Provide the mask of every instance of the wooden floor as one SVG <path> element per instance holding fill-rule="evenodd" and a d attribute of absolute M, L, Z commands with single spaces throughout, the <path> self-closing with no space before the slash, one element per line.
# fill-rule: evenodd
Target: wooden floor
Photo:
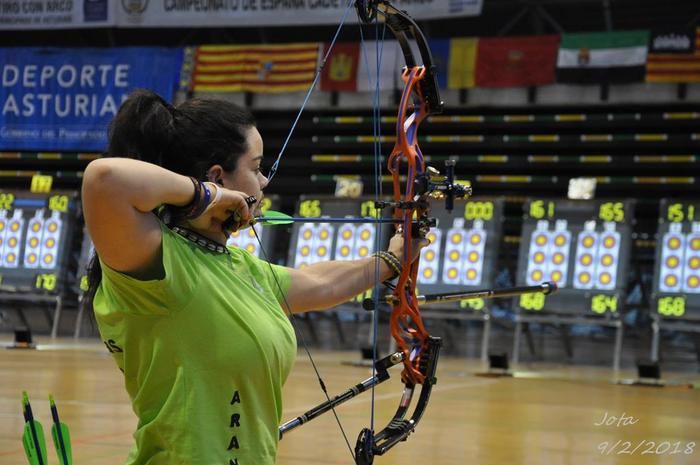
<path fill-rule="evenodd" d="M 462 465 L 580 465 L 603 464 L 636 465 L 656 464 L 661 465 L 700 464 L 700 389 L 675 387 L 655 388 L 610 384 L 611 371 L 599 368 L 528 366 L 514 378 L 489 378 L 473 376 L 480 368 L 477 363 L 455 358 L 440 360 L 438 382 L 425 417 L 411 438 L 375 461 L 377 465 L 419 464 Z M 118 465 L 124 463 L 135 421 L 122 385 L 122 377 L 102 345 L 92 342 L 78 344 L 59 340 L 59 344 L 40 345 L 38 350 L 0 349 L 0 465 L 26 464 L 20 438 L 24 426 L 20 408 L 21 390 L 28 390 L 35 413 L 47 429 L 51 426 L 47 395 L 54 393 L 62 418 L 71 429 L 75 465 Z M 280 445 L 279 465 L 349 464 L 353 462 L 331 413 L 288 434 Z M 285 391 L 285 417 L 290 419 L 319 402 L 323 398 L 306 356 L 301 353 Z M 326 352 L 313 354 L 331 392 L 337 393 L 368 376 L 368 369 L 340 364 L 358 358 L 355 353 Z M 351 444 L 361 428 L 368 425 L 370 396 L 356 398 L 338 410 Z M 398 404 L 400 382 L 388 382 L 376 391 L 376 423 L 383 426 Z M 597 426 L 605 416 L 630 417 L 628 426 Z M 700 377 L 685 375 L 682 381 L 698 383 Z M 52 445 L 48 462 L 57 463 Z"/>

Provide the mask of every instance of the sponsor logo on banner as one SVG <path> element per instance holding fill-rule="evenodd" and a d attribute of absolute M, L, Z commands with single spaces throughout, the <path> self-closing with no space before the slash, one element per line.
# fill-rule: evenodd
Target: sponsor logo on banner
<path fill-rule="evenodd" d="M 695 49 L 695 45 L 696 35 L 695 30 L 689 29 L 690 30 L 660 31 L 652 31 L 650 47 L 650 53 L 677 54 L 683 54 L 692 53 Z"/>
<path fill-rule="evenodd" d="M 0 0 L 0 29 L 51 29 L 108 26 L 114 25 L 112 12 L 113 8 L 108 0 Z"/>
<path fill-rule="evenodd" d="M 83 16 L 85 22 L 93 22 L 108 21 L 108 0 L 84 0 L 83 7 Z"/>
<path fill-rule="evenodd" d="M 121 5 L 123 10 L 126 15 L 126 21 L 133 24 L 139 24 L 143 22 L 143 13 L 147 10 L 148 6 L 149 0 L 121 0 Z"/>

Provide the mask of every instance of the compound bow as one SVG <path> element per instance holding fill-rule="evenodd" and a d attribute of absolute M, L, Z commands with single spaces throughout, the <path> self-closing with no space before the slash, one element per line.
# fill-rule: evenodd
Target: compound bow
<path fill-rule="evenodd" d="M 433 59 L 426 39 L 414 20 L 405 12 L 397 9 L 389 0 L 354 0 L 360 22 L 369 23 L 381 20 L 397 39 L 407 63 L 402 72 L 404 87 L 398 110 L 395 145 L 388 159 L 388 168 L 393 180 L 393 201 L 375 201 L 377 209 L 392 208 L 395 227 L 404 239 L 403 263 L 392 294 L 381 299 L 392 308 L 390 320 L 391 333 L 397 347 L 395 352 L 374 362 L 374 375 L 331 399 L 328 395 L 317 371 L 327 401 L 285 423 L 279 428 L 280 438 L 288 432 L 328 411 L 335 411 L 335 407 L 389 379 L 388 368 L 403 363 L 401 378 L 404 387 L 399 406 L 389 423 L 376 433 L 369 426 L 361 431 L 355 445 L 354 458 L 357 465 L 372 465 L 375 456 L 382 455 L 413 432 L 425 412 L 433 386 L 436 382 L 435 376 L 441 344 L 440 338 L 431 336 L 423 324 L 419 307 L 421 303 L 494 297 L 539 292 L 547 294 L 554 291 L 555 287 L 549 284 L 498 291 L 478 291 L 445 295 L 418 296 L 416 290 L 419 260 L 411 260 L 411 244 L 414 239 L 426 237 L 431 227 L 436 226 L 436 219 L 429 217 L 431 198 L 444 199 L 446 210 L 452 211 L 455 198 L 464 198 L 471 195 L 471 188 L 455 182 L 454 161 L 446 162 L 444 175 L 427 166 L 418 144 L 418 128 L 429 115 L 441 113 L 443 105 L 440 96 Z M 302 107 L 277 159 L 272 166 L 270 179 L 276 172 L 283 152 L 299 119 Z M 416 42 L 422 65 L 417 64 L 410 42 L 411 38 Z M 417 386 L 421 386 L 417 402 L 409 417 L 409 412 Z M 338 36 L 338 31 L 323 60 L 324 65 Z M 315 85 L 318 73 L 309 93 Z"/>

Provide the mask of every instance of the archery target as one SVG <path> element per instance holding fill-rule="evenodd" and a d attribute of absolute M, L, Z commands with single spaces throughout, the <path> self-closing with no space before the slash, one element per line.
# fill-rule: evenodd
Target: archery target
<path fill-rule="evenodd" d="M 692 224 L 692 232 L 686 236 L 684 257 L 683 264 L 683 291 L 687 293 L 700 293 L 700 223 L 696 222 Z"/>
<path fill-rule="evenodd" d="M 432 228 L 426 237 L 430 240 L 430 244 L 421 251 L 418 274 L 418 278 L 417 279 L 419 284 L 435 284 L 438 280 L 439 257 L 442 235 L 442 231 L 437 228 Z"/>
<path fill-rule="evenodd" d="M 230 235 L 227 241 L 227 246 L 234 246 L 239 248 L 245 250 L 252 255 L 259 257 L 260 255 L 260 245 L 256 236 L 256 232 L 261 241 L 262 241 L 264 230 L 261 224 L 255 224 L 254 226 L 241 230 L 236 231 Z"/>
<path fill-rule="evenodd" d="M 334 256 L 336 260 L 346 261 L 355 259 L 354 258 L 356 232 L 357 228 L 354 224 L 346 223 L 341 225 L 338 229 Z"/>
<path fill-rule="evenodd" d="M 593 289 L 596 281 L 596 268 L 599 239 L 599 235 L 595 230 L 596 225 L 595 221 L 584 222 L 584 230 L 578 235 L 576 247 L 574 271 L 573 287 L 577 289 Z"/>
<path fill-rule="evenodd" d="M 42 234 L 41 247 L 39 255 L 39 266 L 43 269 L 56 269 L 57 259 L 59 251 L 59 239 L 63 226 L 63 222 L 58 211 L 53 211 L 51 217 L 44 222 Z"/>
<path fill-rule="evenodd" d="M 333 239 L 334 228 L 329 223 L 322 223 L 318 224 L 305 224 L 300 227 L 297 240 L 297 247 L 295 255 L 295 267 L 302 268 L 311 264 L 323 261 L 327 261 L 331 259 L 331 247 Z"/>
<path fill-rule="evenodd" d="M 571 244 L 571 233 L 567 228 L 569 223 L 565 220 L 557 220 L 553 231 L 549 231 L 549 222 L 545 220 L 539 220 L 530 237 L 530 246 L 528 252 L 528 262 L 526 274 L 526 284 L 531 285 L 537 285 L 545 281 L 553 281 L 560 287 L 565 287 L 568 278 L 569 260 Z"/>
<path fill-rule="evenodd" d="M 598 246 L 598 259 L 596 273 L 596 288 L 603 290 L 611 290 L 615 289 L 617 282 L 617 267 L 620 251 L 621 237 L 620 233 L 616 231 L 616 223 L 607 221 L 604 225 L 605 230 L 600 236 L 600 240 Z"/>
<path fill-rule="evenodd" d="M 568 277 L 569 260 L 571 241 L 571 232 L 567 229 L 568 225 L 567 220 L 557 220 L 555 224 L 555 230 L 551 233 L 550 240 L 550 258 L 549 271 L 547 279 L 554 282 L 561 287 L 565 287 Z"/>
<path fill-rule="evenodd" d="M 685 259 L 685 245 L 686 239 L 681 229 L 682 223 L 673 223 L 669 225 L 669 231 L 664 234 L 661 240 L 662 251 L 658 286 L 661 292 L 680 292 L 683 287 L 683 275 Z"/>
<path fill-rule="evenodd" d="M 23 217 L 23 209 L 15 209 L 12 218 L 8 221 L 4 244 L 5 242 L 3 255 L 4 259 L 3 263 L 6 268 L 18 268 L 24 225 L 25 221 Z"/>
<path fill-rule="evenodd" d="M 29 220 L 27 228 L 27 234 L 24 252 L 24 260 L 23 265 L 25 268 L 34 269 L 39 268 L 41 264 L 41 249 L 44 230 L 44 209 L 39 209 L 35 211 L 35 215 Z"/>
<path fill-rule="evenodd" d="M 464 258 L 465 256 L 464 265 L 461 276 L 461 284 L 472 286 L 480 285 L 483 278 L 484 250 L 487 237 L 487 233 L 484 229 L 484 225 L 482 220 L 475 220 L 471 229 L 467 231 L 467 240 L 465 241 Z"/>
<path fill-rule="evenodd" d="M 539 284 L 548 277 L 549 249 L 550 238 L 549 225 L 548 220 L 537 221 L 536 227 L 531 234 L 529 242 L 528 257 L 528 263 L 526 273 L 526 283 L 529 285 L 535 285 Z"/>
<path fill-rule="evenodd" d="M 307 223 L 302 225 L 298 230 L 297 245 L 294 266 L 297 268 L 302 268 L 310 264 L 314 263 L 312 253 L 314 249 L 314 241 L 316 233 L 316 229 L 314 224 Z"/>
<path fill-rule="evenodd" d="M 453 225 L 447 232 L 445 238 L 445 247 L 443 259 L 443 265 L 442 280 L 444 284 L 459 285 L 461 277 L 464 267 L 464 243 L 466 235 L 464 229 L 464 219 L 458 218 L 454 220 Z"/>
<path fill-rule="evenodd" d="M 370 256 L 375 247 L 376 231 L 375 225 L 371 224 L 360 224 L 356 229 L 356 235 L 354 251 L 354 258 L 359 259 L 366 258 Z"/>
<path fill-rule="evenodd" d="M 8 230 L 7 210 L 2 209 L 0 212 L 0 267 L 5 267 L 5 251 L 4 251 L 6 240 L 6 234 Z"/>

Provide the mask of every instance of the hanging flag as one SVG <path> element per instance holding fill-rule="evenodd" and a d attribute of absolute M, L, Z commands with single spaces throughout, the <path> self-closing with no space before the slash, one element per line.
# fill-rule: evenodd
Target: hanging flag
<path fill-rule="evenodd" d="M 450 49 L 450 39 L 431 39 L 428 44 L 431 51 L 439 88 L 446 89 L 448 80 L 448 68 Z"/>
<path fill-rule="evenodd" d="M 404 58 L 397 41 L 386 40 L 386 41 L 375 43 L 365 42 L 360 49 L 359 63 L 357 77 L 357 91 L 375 91 L 377 80 L 377 75 L 379 74 L 380 84 L 380 91 L 396 90 L 397 83 L 400 79 L 401 70 L 404 64 Z M 380 67 L 380 73 L 376 72 L 379 65 Z"/>
<path fill-rule="evenodd" d="M 258 45 L 210 45 L 198 47 L 195 55 L 192 79 L 193 91 L 210 92 L 247 92 L 270 93 L 302 91 L 307 90 L 313 81 L 318 60 L 319 43 L 292 43 L 290 44 Z"/>
<path fill-rule="evenodd" d="M 632 31 L 568 34 L 562 35 L 557 62 L 557 81 L 563 83 L 578 83 L 582 84 L 601 83 L 621 83 L 640 82 L 644 80 L 646 60 L 648 47 L 649 31 Z"/>
<path fill-rule="evenodd" d="M 660 83 L 677 83 L 700 82 L 700 28 L 683 30 L 656 30 L 652 31 L 646 68 L 646 81 Z"/>
<path fill-rule="evenodd" d="M 348 91 L 352 92 L 357 91 L 357 80 L 360 50 L 359 43 L 351 43 L 336 43 L 326 62 L 322 72 L 320 90 L 325 91 Z M 325 57 L 330 44 L 324 44 L 323 55 Z"/>
<path fill-rule="evenodd" d="M 479 39 L 476 66 L 476 85 L 480 87 L 512 87 L 545 85 L 554 82 L 556 61 L 559 44 L 559 35 L 546 35 L 543 36 L 483 38 Z"/>
<path fill-rule="evenodd" d="M 450 41 L 450 47 L 448 69 L 448 88 L 453 89 L 471 88 L 475 86 L 475 70 L 476 66 L 477 50 L 479 38 L 455 38 Z"/>

